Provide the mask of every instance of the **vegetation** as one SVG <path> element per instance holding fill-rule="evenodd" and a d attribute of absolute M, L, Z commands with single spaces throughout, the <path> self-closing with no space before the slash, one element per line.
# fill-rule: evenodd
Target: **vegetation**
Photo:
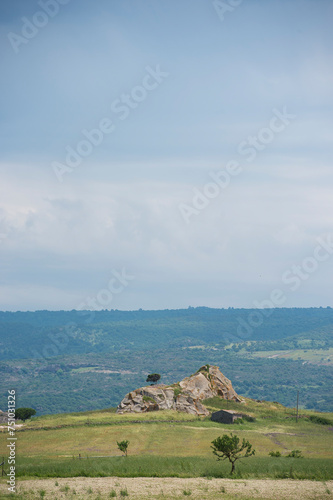
<path fill-rule="evenodd" d="M 246 421 L 234 428 L 227 424 L 220 424 L 209 419 L 172 411 L 151 412 L 143 414 L 116 414 L 114 409 L 93 412 L 40 416 L 27 421 L 22 428 L 18 428 L 16 432 L 20 445 L 20 452 L 17 458 L 17 479 L 28 477 L 105 477 L 109 476 L 130 477 L 182 477 L 287 478 L 320 480 L 324 481 L 333 479 L 333 461 L 331 457 L 331 427 L 313 422 L 307 417 L 317 414 L 305 411 L 296 423 L 295 412 L 276 403 L 251 401 L 247 399 L 241 408 L 256 419 L 252 422 Z M 250 460 L 239 461 L 232 477 L 228 460 L 218 462 L 212 452 L 210 445 L 216 438 L 235 429 L 241 445 L 243 439 L 248 440 L 256 451 Z M 215 410 L 228 404 L 231 409 L 239 407 L 239 403 L 213 398 L 205 401 L 206 405 Z M 131 452 L 126 459 L 117 454 L 117 442 L 130 441 Z M 6 450 L 7 440 L 6 433 L 0 433 L 0 445 Z M 281 453 L 281 458 L 269 459 L 268 454 L 272 449 Z M 304 457 L 301 461 L 291 452 L 301 450 Z M 332 419 L 333 415 L 328 413 L 327 418 Z"/>
<path fill-rule="evenodd" d="M 180 386 L 179 385 L 175 385 L 177 386 L 174 386 L 174 398 L 177 399 L 177 398 L 182 392 L 182 390 Z"/>
<path fill-rule="evenodd" d="M 155 384 L 161 379 L 161 375 L 156 373 L 152 373 L 154 374 L 149 374 L 146 380 L 146 382 L 150 382 Z"/>
<path fill-rule="evenodd" d="M 256 328 L 239 326 L 247 323 L 252 311 L 244 309 L 224 309 L 192 308 L 172 311 L 58 311 L 39 311 L 32 313 L 0 313 L 0 378 L 14 382 L 20 407 L 34 407 L 39 414 L 94 410 L 111 405 L 116 406 L 127 392 L 145 384 L 147 367 L 153 373 L 161 366 L 168 367 L 162 378 L 166 384 L 173 384 L 208 363 L 220 366 L 224 374 L 231 380 L 236 391 L 243 396 L 264 400 L 275 400 L 293 408 L 296 403 L 296 389 L 300 391 L 300 407 L 322 411 L 333 411 L 332 383 L 333 371 L 333 308 L 277 309 Z M 0 393 L 0 409 L 6 408 L 6 386 Z"/>
<path fill-rule="evenodd" d="M 299 479 L 304 479 L 320 481 L 327 481 L 333 479 L 332 459 L 305 458 L 301 460 L 284 457 L 274 460 L 270 460 L 265 457 L 251 457 L 251 460 L 241 462 L 233 475 L 231 475 L 229 462 L 218 462 L 213 456 L 209 457 L 191 456 L 185 457 L 156 455 L 152 456 L 148 455 L 132 456 L 125 458 L 120 456 L 104 458 L 87 458 L 80 460 L 74 460 L 70 458 L 48 459 L 36 458 L 18 458 L 17 478 L 44 478 L 95 477 L 172 477 L 187 478 L 191 477 L 240 478 L 248 479 L 252 478 Z"/>
<path fill-rule="evenodd" d="M 31 418 L 32 416 L 36 415 L 36 410 L 31 408 L 17 408 L 15 411 L 15 418 L 20 420 L 24 421 Z"/>
<path fill-rule="evenodd" d="M 287 456 L 287 457 L 298 458 L 303 458 L 302 454 L 300 450 L 292 450 Z"/>
<path fill-rule="evenodd" d="M 242 415 L 242 417 L 241 418 L 237 418 L 234 423 L 238 425 L 247 422 L 254 422 L 255 420 L 255 418 L 251 416 L 247 415 Z"/>
<path fill-rule="evenodd" d="M 218 458 L 216 459 L 221 460 L 228 459 L 232 466 L 231 471 L 232 475 L 235 471 L 235 462 L 240 459 L 249 457 L 255 454 L 255 450 L 252 450 L 252 445 L 248 441 L 243 438 L 241 445 L 240 440 L 238 436 L 231 433 L 230 437 L 226 434 L 217 438 L 212 442 L 212 446 L 213 452 Z"/>
<path fill-rule="evenodd" d="M 152 397 L 144 395 L 142 399 L 143 399 L 144 402 L 151 403 L 155 404 L 156 402 Z"/>
<path fill-rule="evenodd" d="M 333 409 L 331 396 L 332 366 L 327 360 L 332 344 L 333 315 L 331 309 L 297 310 L 277 310 L 247 338 L 235 338 L 238 317 L 246 321 L 249 310 L 209 310 L 199 308 L 181 311 L 138 311 L 134 312 L 104 311 L 94 313 L 91 322 L 79 321 L 77 312 L 0 313 L 0 353 L 3 359 L 0 372 L 17 390 L 18 402 L 21 407 L 35 406 L 38 414 L 16 430 L 20 445 L 16 471 L 18 479 L 50 477 L 54 478 L 81 477 L 176 477 L 287 478 L 325 481 L 333 479 L 333 462 L 331 455 L 332 413 L 311 412 L 308 408 Z M 112 393 L 112 404 L 116 405 L 128 391 L 144 385 L 148 366 L 152 376 L 160 366 L 167 366 L 169 371 L 162 376 L 173 387 L 176 398 L 182 391 L 176 382 L 204 365 L 206 371 L 208 362 L 219 365 L 238 393 L 245 397 L 245 405 L 215 397 L 203 402 L 210 410 L 235 409 L 245 414 L 232 429 L 238 434 L 229 436 L 230 425 L 213 422 L 209 419 L 172 411 L 151 412 L 144 414 L 115 414 L 115 407 L 97 411 L 77 411 L 109 406 Z M 28 338 L 35 354 L 51 347 L 50 340 L 65 333 L 69 319 L 76 323 L 75 331 L 64 350 L 59 349 L 56 356 L 40 357 L 29 354 Z M 269 357 L 280 353 L 305 351 L 313 363 L 300 359 L 283 359 Z M 126 488 L 120 485 L 108 492 L 109 498 L 128 495 Z M 11 339 L 25 336 L 23 344 L 16 353 Z M 79 495 L 62 483 L 57 490 L 74 497 Z M 299 418 L 296 422 L 296 387 L 300 392 Z M 180 496 L 196 496 L 185 483 Z M 0 394 L 0 408 L 6 408 L 6 393 L 4 389 Z M 319 356 L 311 358 L 313 351 L 322 352 L 323 362 L 312 361 Z M 6 433 L 1 433 L 0 443 L 5 451 L 7 443 Z M 75 413 L 40 415 L 46 412 L 61 412 L 76 409 Z M 146 348 L 157 333 L 161 333 L 151 349 Z M 48 497 L 44 489 L 37 489 L 38 498 Z M 266 399 L 284 402 L 289 408 Z M 10 341 L 1 343 L 7 332 Z M 94 498 L 99 498 L 99 493 L 94 487 Z M 251 461 L 240 460 L 251 455 Z M 129 442 L 131 454 L 127 457 Z M 118 448 L 127 458 L 121 457 Z"/>
<path fill-rule="evenodd" d="M 271 457 L 281 457 L 281 455 L 280 451 L 270 451 L 269 454 Z"/>
<path fill-rule="evenodd" d="M 333 422 L 329 419 L 325 417 L 316 415 L 309 415 L 308 417 L 312 422 L 323 425 L 333 425 Z"/>
<path fill-rule="evenodd" d="M 128 440 L 124 440 L 120 442 L 117 441 L 117 445 L 119 450 L 124 453 L 124 454 L 127 458 L 129 442 Z"/>

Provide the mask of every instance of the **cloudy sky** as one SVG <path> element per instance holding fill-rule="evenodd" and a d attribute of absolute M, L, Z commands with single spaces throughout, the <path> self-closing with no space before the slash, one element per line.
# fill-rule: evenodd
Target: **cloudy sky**
<path fill-rule="evenodd" d="M 2 0 L 0 6 L 1 105 L 0 122 L 1 157 L 0 212 L 0 310 L 19 310 L 95 308 L 104 309 L 158 309 L 194 306 L 227 307 L 253 307 L 273 298 L 273 306 L 333 306 L 331 290 L 333 266 L 332 166 L 333 8 L 332 0 L 219 0 Z"/>

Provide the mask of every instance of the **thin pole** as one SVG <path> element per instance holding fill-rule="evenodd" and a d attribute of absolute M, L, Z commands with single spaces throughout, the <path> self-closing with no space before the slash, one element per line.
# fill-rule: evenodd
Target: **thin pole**
<path fill-rule="evenodd" d="M 296 424 L 298 421 L 298 415 L 299 399 L 299 391 L 297 391 L 297 403 L 296 418 Z"/>

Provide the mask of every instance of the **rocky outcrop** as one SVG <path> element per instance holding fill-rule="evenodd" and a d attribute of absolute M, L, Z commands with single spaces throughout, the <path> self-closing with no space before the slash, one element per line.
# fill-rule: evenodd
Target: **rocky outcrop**
<path fill-rule="evenodd" d="M 147 386 L 128 393 L 118 406 L 117 413 L 136 412 L 145 412 L 171 409 L 188 413 L 200 416 L 207 416 L 209 412 L 202 403 L 202 400 L 217 396 L 234 401 L 241 402 L 241 398 L 236 393 L 232 387 L 231 381 L 222 374 L 217 366 L 212 366 L 206 365 L 201 368 L 193 375 L 184 379 L 180 382 L 169 386 L 161 384 L 154 386 Z"/>
<path fill-rule="evenodd" d="M 3 412 L 5 411 L 0 410 L 0 424 L 7 424 L 8 422 L 8 412 Z"/>

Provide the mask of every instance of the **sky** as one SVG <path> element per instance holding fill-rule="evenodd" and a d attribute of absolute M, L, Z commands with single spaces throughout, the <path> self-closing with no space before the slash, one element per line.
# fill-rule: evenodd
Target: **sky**
<path fill-rule="evenodd" d="M 333 34 L 332 30 L 333 6 L 332 0 L 97 0 L 2 0 L 0 4 L 0 97 L 0 310 L 145 309 L 166 309 L 194 307 L 332 307 L 333 240 L 332 183 Z"/>

